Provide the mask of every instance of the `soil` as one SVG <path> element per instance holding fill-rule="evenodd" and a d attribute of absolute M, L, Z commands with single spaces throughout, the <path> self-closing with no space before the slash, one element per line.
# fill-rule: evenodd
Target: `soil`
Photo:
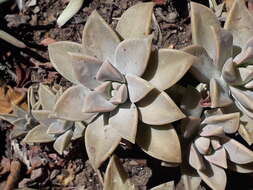
<path fill-rule="evenodd" d="M 127 8 L 141 1 L 138 0 L 86 0 L 82 8 L 67 24 L 60 28 L 56 25 L 56 20 L 67 4 L 69 0 L 24 0 L 24 6 L 21 12 L 12 1 L 0 5 L 0 28 L 11 34 L 25 43 L 30 48 L 23 50 L 18 49 L 0 40 L 0 85 L 6 84 L 21 88 L 26 88 L 33 84 L 37 84 L 41 82 L 51 85 L 58 84 L 68 88 L 71 84 L 59 75 L 55 71 L 49 63 L 46 43 L 51 40 L 61 41 L 65 40 L 81 42 L 82 31 L 88 16 L 96 9 L 109 24 L 115 29 L 117 20 Z M 107 163 L 106 161 L 99 172 L 93 170 L 87 159 L 83 143 L 81 140 L 74 142 L 68 153 L 64 156 L 60 156 L 55 153 L 50 145 L 33 146 L 23 145 L 20 140 L 9 140 L 9 130 L 12 126 L 0 120 L 1 131 L 0 133 L 1 149 L 0 149 L 2 161 L 10 163 L 17 159 L 22 161 L 22 168 L 20 172 L 20 176 L 17 180 L 18 187 L 27 187 L 45 189 L 75 189 L 102 190 L 100 174 L 103 177 Z M 179 49 L 188 46 L 191 42 L 190 20 L 188 14 L 188 6 L 187 1 L 169 0 L 153 0 L 156 4 L 154 11 L 154 17 L 152 29 L 155 37 L 153 41 L 154 47 Z M 146 190 L 165 182 L 173 180 L 177 183 L 180 178 L 180 167 L 162 167 L 161 162 L 147 155 L 136 146 L 122 143 L 115 152 L 120 159 L 131 180 L 139 190 Z M 240 189 L 234 180 L 239 175 L 228 173 L 228 189 Z M 0 172 L 1 188 L 6 182 L 7 175 Z M 247 175 L 248 176 L 239 178 L 247 183 L 253 176 Z M 245 190 L 253 188 L 252 182 L 248 184 L 249 188 L 244 188 Z M 209 189 L 203 183 L 202 189 Z M 186 80 L 192 76 L 186 75 Z M 184 83 L 184 78 L 180 83 Z M 2 167 L 7 165 L 1 164 Z"/>

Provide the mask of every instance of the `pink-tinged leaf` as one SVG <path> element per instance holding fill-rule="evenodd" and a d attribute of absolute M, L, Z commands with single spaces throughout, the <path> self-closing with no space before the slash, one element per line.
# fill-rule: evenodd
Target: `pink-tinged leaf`
<path fill-rule="evenodd" d="M 204 161 L 202 156 L 198 151 L 193 143 L 190 146 L 189 160 L 189 164 L 194 168 L 197 170 L 201 170 L 205 169 L 205 166 Z"/>
<path fill-rule="evenodd" d="M 227 159 L 226 152 L 224 148 L 221 148 L 215 151 L 214 152 L 213 154 L 209 155 L 204 155 L 204 158 L 208 161 L 214 164 L 223 168 L 227 168 Z"/>
<path fill-rule="evenodd" d="M 210 146 L 210 138 L 202 137 L 198 137 L 194 142 L 195 145 L 197 149 L 200 154 L 207 154 L 209 150 Z"/>

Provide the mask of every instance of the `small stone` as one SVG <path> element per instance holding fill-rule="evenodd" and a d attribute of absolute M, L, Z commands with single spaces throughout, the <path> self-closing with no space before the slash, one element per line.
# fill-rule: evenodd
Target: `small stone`
<path fill-rule="evenodd" d="M 36 14 L 40 12 L 40 10 L 39 6 L 37 6 L 33 9 L 33 13 Z"/>

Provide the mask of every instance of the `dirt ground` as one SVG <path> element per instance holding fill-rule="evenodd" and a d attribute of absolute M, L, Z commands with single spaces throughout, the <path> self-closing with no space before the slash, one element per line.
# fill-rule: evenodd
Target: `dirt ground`
<path fill-rule="evenodd" d="M 115 29 L 117 20 L 127 8 L 141 1 L 138 0 L 86 0 L 81 10 L 62 28 L 58 28 L 55 21 L 62 11 L 66 6 L 69 0 L 24 0 L 25 5 L 21 12 L 13 2 L 7 3 L 0 6 L 0 28 L 6 31 L 27 44 L 29 48 L 22 51 L 0 40 L 0 85 L 6 84 L 21 88 L 26 88 L 33 84 L 37 84 L 41 82 L 51 85 L 58 84 L 67 87 L 72 85 L 58 74 L 57 74 L 50 64 L 48 58 L 47 45 L 48 41 L 53 40 L 59 41 L 65 40 L 81 42 L 82 31 L 86 21 L 91 12 L 96 9 L 109 24 Z M 10 140 L 9 133 L 11 126 L 5 122 L 0 121 L 1 129 L 0 137 L 1 145 L 0 153 L 1 151 L 0 189 L 3 189 L 8 177 L 8 173 L 3 171 L 7 170 L 13 160 L 21 160 L 22 162 L 16 171 L 18 180 L 15 182 L 18 187 L 29 187 L 37 189 L 71 189 L 102 190 L 99 176 L 104 174 L 107 162 L 102 167 L 100 172 L 95 172 L 89 164 L 82 140 L 78 140 L 74 142 L 67 156 L 61 157 L 53 151 L 52 145 L 47 144 L 39 146 L 30 146 L 21 144 L 19 140 Z M 179 49 L 185 47 L 191 43 L 190 19 L 188 15 L 188 5 L 186 1 L 181 0 L 181 5 L 176 0 L 172 1 L 168 0 L 154 0 L 156 4 L 154 11 L 153 24 L 152 29 L 155 37 L 153 41 L 154 47 Z M 145 190 L 168 181 L 173 180 L 177 183 L 180 178 L 180 167 L 171 168 L 167 167 L 162 167 L 160 162 L 144 153 L 137 147 L 123 143 L 117 148 L 116 153 L 120 158 L 125 169 L 133 182 L 139 190 Z M 240 181 L 248 187 L 242 190 L 253 189 L 252 176 L 248 175 L 240 175 L 232 173 L 228 173 L 228 185 L 227 189 L 236 190 L 241 189 L 236 181 Z M 192 76 L 187 75 L 181 82 L 182 83 Z M 28 163 L 31 167 L 28 170 L 24 163 Z M 209 189 L 203 183 L 202 189 Z"/>

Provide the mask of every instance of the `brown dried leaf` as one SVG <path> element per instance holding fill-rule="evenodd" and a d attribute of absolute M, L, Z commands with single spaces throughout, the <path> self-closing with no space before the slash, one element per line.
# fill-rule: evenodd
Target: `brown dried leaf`
<path fill-rule="evenodd" d="M 22 108 L 26 110 L 27 110 L 27 104 L 25 103 L 25 99 L 26 95 L 24 91 L 21 91 L 16 89 L 9 86 L 2 86 L 4 87 L 0 87 L 0 114 L 7 114 L 13 111 L 12 104 L 18 105 Z"/>

